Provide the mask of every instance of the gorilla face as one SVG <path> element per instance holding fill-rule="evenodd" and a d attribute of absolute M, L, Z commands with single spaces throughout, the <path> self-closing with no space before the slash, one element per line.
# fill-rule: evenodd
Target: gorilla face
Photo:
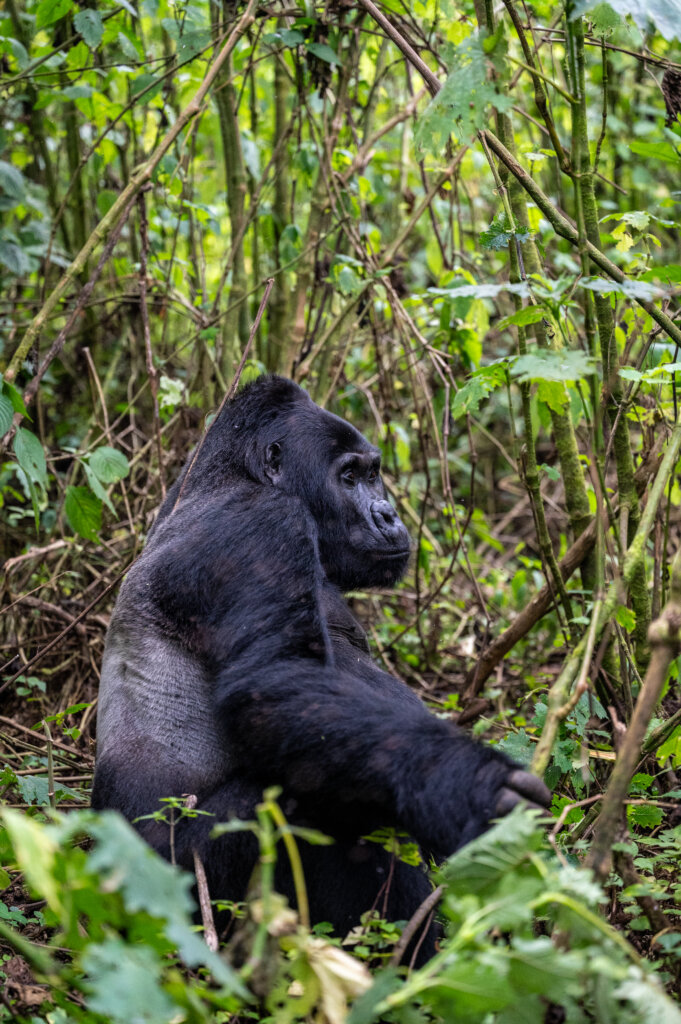
<path fill-rule="evenodd" d="M 357 588 L 393 585 L 404 574 L 410 554 L 410 538 L 396 511 L 387 499 L 385 488 L 380 475 L 380 452 L 347 422 L 319 408 L 305 396 L 305 401 L 290 415 L 272 427 L 279 437 L 267 444 L 265 454 L 265 476 L 276 486 L 303 499 L 315 518 L 318 532 L 320 561 L 330 581 L 345 591 Z"/>
<path fill-rule="evenodd" d="M 322 520 L 318 520 L 321 562 L 330 580 L 344 590 L 382 585 L 389 586 L 401 578 L 407 566 L 410 550 L 410 538 L 396 511 L 387 499 L 380 473 L 380 455 L 376 449 L 344 452 L 332 461 L 327 474 L 325 510 Z"/>

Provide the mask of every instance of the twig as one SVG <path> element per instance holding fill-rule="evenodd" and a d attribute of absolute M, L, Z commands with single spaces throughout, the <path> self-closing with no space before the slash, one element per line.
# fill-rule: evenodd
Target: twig
<path fill-rule="evenodd" d="M 48 723 L 44 720 L 43 726 L 47 742 L 47 762 L 48 784 L 48 798 L 50 806 L 54 811 L 56 807 L 54 769 L 53 748 L 53 743 L 50 729 Z"/>
<path fill-rule="evenodd" d="M 198 853 L 195 849 L 193 853 L 194 865 L 201 916 L 204 930 L 204 937 L 206 944 L 211 951 L 217 952 L 219 944 L 213 916 L 209 890 L 204 866 Z"/>
<path fill-rule="evenodd" d="M 274 284 L 274 276 L 267 279 L 265 291 L 250 332 L 242 357 L 231 384 L 223 398 L 211 425 L 217 421 L 227 402 L 233 398 L 236 393 L 239 381 L 253 341 L 261 321 L 271 291 Z M 182 481 L 172 512 L 176 509 L 182 497 L 187 481 L 210 430 L 210 426 L 204 433 L 197 446 L 191 461 Z"/>
<path fill-rule="evenodd" d="M 46 654 L 61 642 L 66 635 L 72 631 L 81 620 L 85 618 L 96 605 L 113 590 L 128 571 L 133 563 L 130 563 L 120 572 L 88 606 L 75 617 L 71 623 L 32 657 L 12 676 L 0 686 L 0 694 L 11 685 L 30 668 L 43 658 Z"/>
<path fill-rule="evenodd" d="M 394 948 L 388 966 L 398 966 L 409 943 L 421 925 L 436 906 L 444 892 L 446 886 L 440 885 L 424 900 L 411 917 Z"/>
<path fill-rule="evenodd" d="M 140 251 L 139 284 L 139 302 L 142 321 L 147 371 L 152 399 L 154 432 L 156 438 L 162 501 L 166 496 L 166 490 L 163 472 L 163 458 L 158 397 L 158 373 L 153 361 L 147 300 L 147 261 L 149 248 L 148 227 L 146 208 L 145 193 L 150 186 L 146 186 L 140 190 L 137 199 L 139 211 L 141 244 Z"/>
<path fill-rule="evenodd" d="M 639 693 L 632 719 L 625 736 L 603 800 L 594 833 L 594 839 L 586 861 L 602 881 L 607 877 L 612 861 L 612 845 L 621 823 L 622 811 L 630 782 L 640 758 L 645 733 L 661 694 L 670 664 L 681 648 L 681 551 L 674 560 L 671 576 L 670 598 L 661 615 L 650 627 L 648 638 L 652 649 L 651 658 L 642 688 Z"/>

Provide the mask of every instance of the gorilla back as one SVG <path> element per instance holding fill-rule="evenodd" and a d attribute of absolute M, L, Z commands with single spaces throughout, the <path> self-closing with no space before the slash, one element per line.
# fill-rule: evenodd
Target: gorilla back
<path fill-rule="evenodd" d="M 209 840 L 212 824 L 234 817 L 251 818 L 265 786 L 280 785 L 284 811 L 292 822 L 317 828 L 335 839 L 331 847 L 301 845 L 312 921 L 330 921 L 340 934 L 359 922 L 360 915 L 375 906 L 394 920 L 408 918 L 430 891 L 426 875 L 418 869 L 391 862 L 382 847 L 361 838 L 378 827 L 393 826 L 412 834 L 426 853 L 446 856 L 523 798 L 542 804 L 549 798 L 545 787 L 499 752 L 473 741 L 448 722 L 433 717 L 405 685 L 373 664 L 363 633 L 341 595 L 349 588 L 393 585 L 407 568 L 409 535 L 384 494 L 378 452 L 351 425 L 316 406 L 296 384 L 278 377 L 263 377 L 245 388 L 223 410 L 163 503 L 145 549 L 125 579 L 111 620 L 102 669 L 93 806 L 117 809 L 132 821 L 158 810 L 160 798 L 193 794 L 203 815 L 177 823 L 174 839 L 176 861 L 191 870 L 195 849 L 205 864 L 212 898 L 242 900 L 258 855 L 254 837 L 244 832 Z M 136 826 L 157 850 L 169 857 L 169 828 L 148 818 Z M 295 902 L 292 881 L 283 855 L 277 869 L 276 886 Z"/>

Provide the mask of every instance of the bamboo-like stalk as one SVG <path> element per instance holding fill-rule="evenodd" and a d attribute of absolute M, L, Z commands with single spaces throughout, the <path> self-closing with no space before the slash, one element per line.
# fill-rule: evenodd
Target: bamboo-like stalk
<path fill-rule="evenodd" d="M 254 19 L 256 0 L 249 0 L 244 12 L 206 74 L 200 86 L 171 128 L 150 155 L 133 173 L 130 180 L 109 210 L 96 226 L 79 252 L 30 324 L 12 357 L 5 373 L 5 380 L 13 381 L 18 371 L 58 304 L 65 296 L 85 267 L 91 254 L 106 238 L 109 232 L 115 225 L 131 200 L 151 178 L 154 171 L 186 126 L 200 111 L 203 103 L 221 69 L 240 38 Z"/>

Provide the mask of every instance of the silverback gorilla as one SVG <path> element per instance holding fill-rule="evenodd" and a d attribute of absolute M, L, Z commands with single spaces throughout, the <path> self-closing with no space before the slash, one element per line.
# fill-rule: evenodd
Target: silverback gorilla
<path fill-rule="evenodd" d="M 243 900 L 258 854 L 254 837 L 245 831 L 210 840 L 212 824 L 234 817 L 250 820 L 266 786 L 281 786 L 283 809 L 292 823 L 314 827 L 336 840 L 330 847 L 300 843 L 312 921 L 329 921 L 341 936 L 375 905 L 393 920 L 408 919 L 431 890 L 425 872 L 392 859 L 379 845 L 361 838 L 379 827 L 394 826 L 414 836 L 425 853 L 443 858 L 477 835 L 520 800 L 546 805 L 549 790 L 499 752 L 475 742 L 449 722 L 433 717 L 407 686 L 372 663 L 364 634 L 341 595 L 351 589 L 393 585 L 405 570 L 409 555 L 409 534 L 386 497 L 380 474 L 380 454 L 353 426 L 320 408 L 293 382 L 271 375 L 246 386 L 218 415 L 192 464 L 191 458 L 162 506 L 147 545 L 122 586 L 109 628 L 101 678 L 93 807 L 117 809 L 131 821 L 159 809 L 159 798 L 194 794 L 204 815 L 178 822 L 174 838 L 176 861 L 191 870 L 195 848 L 204 862 L 212 898 Z M 137 823 L 140 832 L 162 854 L 169 857 L 169 826 L 148 820 Z M 277 866 L 276 888 L 296 901 L 285 855 Z"/>

